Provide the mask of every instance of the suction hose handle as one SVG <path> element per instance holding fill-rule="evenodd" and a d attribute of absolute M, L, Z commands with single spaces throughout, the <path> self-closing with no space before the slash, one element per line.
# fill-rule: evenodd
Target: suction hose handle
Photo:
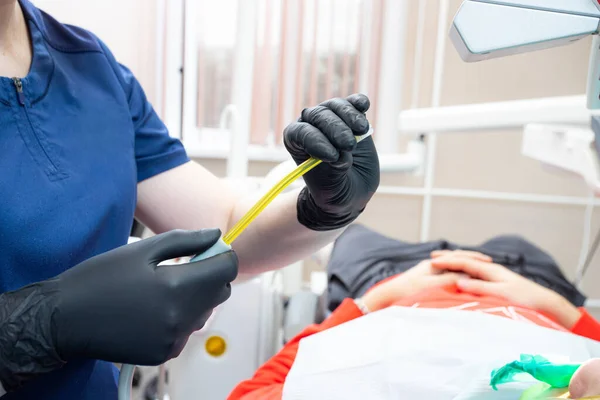
<path fill-rule="evenodd" d="M 226 252 L 231 251 L 231 246 L 226 243 L 221 237 L 217 242 L 206 251 L 193 257 L 189 262 L 194 262 L 204 260 Z"/>

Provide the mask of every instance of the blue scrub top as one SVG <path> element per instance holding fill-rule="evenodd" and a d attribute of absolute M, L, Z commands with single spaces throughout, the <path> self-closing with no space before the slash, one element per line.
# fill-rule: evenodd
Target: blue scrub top
<path fill-rule="evenodd" d="M 188 158 L 180 142 L 169 137 L 167 130 L 150 105 L 140 85 L 128 69 L 120 65 L 102 42 L 92 34 L 82 29 L 61 24 L 25 0 L 21 1 L 33 44 L 33 62 L 29 73 L 22 81 L 22 94 L 18 93 L 15 82 L 11 78 L 0 77 L 0 235 L 0 291 L 14 290 L 30 283 L 50 278 L 93 256 L 126 244 L 134 216 L 137 183 L 187 162 Z M 91 360 L 69 363 L 61 369 L 33 381 L 22 390 L 5 396 L 1 400 L 117 400 L 117 371 L 111 363 Z"/>

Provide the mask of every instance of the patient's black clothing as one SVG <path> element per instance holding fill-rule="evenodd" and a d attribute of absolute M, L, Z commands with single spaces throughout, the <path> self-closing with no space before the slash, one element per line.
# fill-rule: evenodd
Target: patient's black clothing
<path fill-rule="evenodd" d="M 576 287 L 567 280 L 553 258 L 530 242 L 518 236 L 509 235 L 497 236 L 478 246 L 465 246 L 442 240 L 416 244 L 392 239 L 371 230 L 359 224 L 349 226 L 336 242 L 327 269 L 328 280 L 327 307 L 332 312 L 346 298 L 355 298 L 363 296 L 370 287 L 387 278 L 410 269 L 421 261 L 430 258 L 430 253 L 435 250 L 473 250 L 487 255 L 493 258 L 493 262 L 500 264 L 517 273 L 563 296 L 576 306 L 582 306 L 587 298 Z"/>

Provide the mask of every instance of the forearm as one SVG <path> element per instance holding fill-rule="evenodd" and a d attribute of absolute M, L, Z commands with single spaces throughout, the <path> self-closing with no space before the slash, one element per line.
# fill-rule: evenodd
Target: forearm
<path fill-rule="evenodd" d="M 281 195 L 263 212 L 233 244 L 240 261 L 240 273 L 245 274 L 255 274 L 287 265 L 302 259 L 318 250 L 337 238 L 343 229 L 317 232 L 309 229 L 298 222 L 297 209 L 298 189 Z M 235 206 L 230 218 L 230 227 L 239 220 L 254 203 L 256 199 L 251 196 L 238 202 Z"/>
<path fill-rule="evenodd" d="M 231 189 L 222 179 L 217 178 L 197 163 L 191 162 L 141 183 L 138 187 L 138 204 L 136 216 L 155 233 L 161 233 L 175 229 L 185 229 L 220 228 L 224 234 L 251 208 L 259 197 L 261 193 L 251 193 L 241 197 L 239 192 Z M 324 246 L 340 234 L 342 230 L 315 232 L 298 223 L 297 208 L 298 190 L 279 195 L 233 244 L 240 261 L 240 269 L 241 277 L 284 266 L 301 259 Z"/>

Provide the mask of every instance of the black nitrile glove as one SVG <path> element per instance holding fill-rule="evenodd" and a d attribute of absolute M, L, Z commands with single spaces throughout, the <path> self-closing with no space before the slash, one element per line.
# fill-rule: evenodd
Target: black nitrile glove
<path fill-rule="evenodd" d="M 372 137 L 368 137 L 357 144 L 355 137 L 368 133 L 369 123 L 365 115 L 370 105 L 369 98 L 360 94 L 354 94 L 345 99 L 335 99 L 329 100 L 316 107 L 304 109 L 298 122 L 290 124 L 284 131 L 284 144 L 297 164 L 304 162 L 311 156 L 320 159 L 322 163 L 304 176 L 306 186 L 299 195 L 297 211 L 299 222 L 310 229 L 318 231 L 332 230 L 346 226 L 356 219 L 364 209 L 379 186 L 380 176 L 379 161 Z"/>
<path fill-rule="evenodd" d="M 17 291 L 5 293 L 0 296 L 0 381 L 8 392 L 14 390 L 33 377 L 59 368 L 67 361 L 77 359 L 99 359 L 112 362 L 145 365 L 158 365 L 178 355 L 185 345 L 190 334 L 203 327 L 213 308 L 229 298 L 231 289 L 230 284 L 237 276 L 238 262 L 234 252 L 229 252 L 201 261 L 187 264 L 158 266 L 160 262 L 179 257 L 201 253 L 211 247 L 220 237 L 220 230 L 173 231 L 125 246 L 89 259 L 50 280 L 29 285 Z"/>

